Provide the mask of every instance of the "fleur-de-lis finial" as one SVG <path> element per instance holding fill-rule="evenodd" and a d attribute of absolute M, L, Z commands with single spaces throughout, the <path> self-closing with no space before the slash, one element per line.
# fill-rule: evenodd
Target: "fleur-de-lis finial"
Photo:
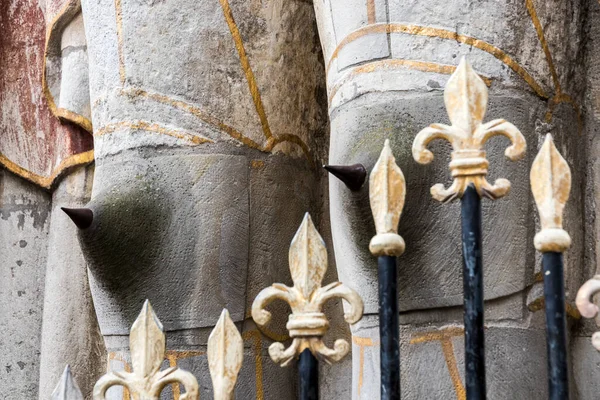
<path fill-rule="evenodd" d="M 181 395 L 180 400 L 197 400 L 199 391 L 197 380 L 192 374 L 177 367 L 171 367 L 161 371 L 160 367 L 165 357 L 166 339 L 162 325 L 155 314 L 148 300 L 146 300 L 141 312 L 132 326 L 130 333 L 130 349 L 133 368 L 133 372 L 120 371 L 106 373 L 96 384 L 93 391 L 93 400 L 105 400 L 106 391 L 113 386 L 122 386 L 127 388 L 133 396 L 142 400 L 159 400 L 161 392 L 165 386 L 174 383 L 181 383 L 185 389 L 185 393 Z"/>
<path fill-rule="evenodd" d="M 398 226 L 405 200 L 406 187 L 404 175 L 396 163 L 390 147 L 389 140 L 385 140 L 384 147 L 370 175 L 369 183 L 370 203 L 375 223 L 377 235 L 371 241 L 369 247 L 372 254 L 376 256 L 401 256 L 405 249 L 405 242 L 398 233 Z"/>
<path fill-rule="evenodd" d="M 231 319 L 228 311 L 224 309 L 215 327 L 211 333 L 208 340 L 207 353 L 209 368 L 213 385 L 214 397 L 215 400 L 229 400 L 233 399 L 234 388 L 243 359 L 243 341 L 239 332 Z"/>
<path fill-rule="evenodd" d="M 315 357 L 328 363 L 339 361 L 347 354 L 350 348 L 349 343 L 342 339 L 335 340 L 334 349 L 328 348 L 321 339 L 329 328 L 329 321 L 322 312 L 322 307 L 327 300 L 339 296 L 349 303 L 349 310 L 345 315 L 345 320 L 353 325 L 363 317 L 363 302 L 359 295 L 353 290 L 338 282 L 321 287 L 322 281 L 327 268 L 327 251 L 324 242 L 307 212 L 291 244 L 289 254 L 290 270 L 294 284 L 293 288 L 277 283 L 260 291 L 252 306 L 252 317 L 259 326 L 267 324 L 272 316 L 265 308 L 268 304 L 277 299 L 287 302 L 293 310 L 286 325 L 293 342 L 287 350 L 282 343 L 276 342 L 269 347 L 269 354 L 274 361 L 282 366 L 286 365 L 308 347 Z"/>
<path fill-rule="evenodd" d="M 51 400 L 83 400 L 84 398 L 76 382 L 71 373 L 70 367 L 71 366 L 67 365 L 58 383 L 51 396 Z"/>
<path fill-rule="evenodd" d="M 498 179 L 492 186 L 486 179 L 489 164 L 483 146 L 487 140 L 496 135 L 505 135 L 513 143 L 505 150 L 505 156 L 514 161 L 523 157 L 526 150 L 526 142 L 520 131 L 512 124 L 502 119 L 497 119 L 486 123 L 482 123 L 486 110 L 488 98 L 488 88 L 464 57 L 447 83 L 444 93 L 444 101 L 452 125 L 434 124 L 420 131 L 415 138 L 412 149 L 414 159 L 421 164 L 429 164 L 433 159 L 433 153 L 426 148 L 433 139 L 447 139 L 453 147 L 450 169 L 454 180 L 451 186 L 446 190 L 442 184 L 435 184 L 431 189 L 432 196 L 441 202 L 449 201 L 462 196 L 468 185 L 473 183 L 479 195 L 494 199 L 502 197 L 507 194 L 510 188 L 510 182 L 505 179 Z"/>
<path fill-rule="evenodd" d="M 591 300 L 592 296 L 600 291 L 600 275 L 596 275 L 582 285 L 577 294 L 576 301 L 576 305 L 581 315 L 585 318 L 594 318 L 598 315 L 599 309 Z M 592 344 L 596 350 L 600 351 L 600 332 L 595 332 L 592 336 Z"/>
<path fill-rule="evenodd" d="M 537 250 L 541 252 L 564 252 L 570 247 L 571 241 L 568 233 L 562 228 L 563 210 L 568 199 L 571 186 L 571 174 L 568 164 L 557 150 L 555 146 L 551 135 L 547 134 L 544 142 L 532 165 L 530 176 L 530 184 L 540 217 L 541 231 L 534 237 L 534 243 Z"/>

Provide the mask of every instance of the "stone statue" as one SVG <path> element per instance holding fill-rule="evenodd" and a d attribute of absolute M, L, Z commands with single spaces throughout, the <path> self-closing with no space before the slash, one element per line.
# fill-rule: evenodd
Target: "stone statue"
<path fill-rule="evenodd" d="M 333 241 L 325 284 L 337 279 L 358 292 L 365 303 L 365 318 L 348 332 L 333 332 L 352 343 L 352 359 L 321 370 L 321 398 L 375 399 L 379 392 L 376 258 L 368 250 L 374 233 L 367 184 L 355 192 L 333 177 L 328 180 L 320 165 L 363 164 L 370 173 L 387 138 L 406 179 L 406 202 L 399 228 L 407 249 L 399 260 L 402 390 L 405 399 L 464 399 L 460 222 L 458 204 L 440 205 L 428 192 L 434 183 L 448 182 L 449 145 L 434 141 L 435 161 L 426 167 L 414 162 L 410 149 L 417 133 L 432 123 L 448 123 L 442 95 L 446 82 L 464 55 L 489 88 L 488 120 L 505 117 L 524 134 L 529 149 L 524 160 L 515 163 L 504 160 L 505 139 L 493 139 L 487 146 L 491 177 L 507 177 L 513 186 L 506 198 L 484 203 L 485 274 L 488 399 L 546 396 L 544 323 L 539 258 L 532 245 L 537 223 L 529 188 L 529 168 L 545 133 L 551 132 L 573 172 L 573 187 L 563 220 L 574 244 L 565 255 L 570 322 L 574 398 L 594 399 L 600 382 L 587 370 L 600 361 L 590 344 L 593 322 L 581 323 L 573 303 L 577 288 L 596 272 L 597 227 L 594 217 L 598 187 L 597 91 L 600 4 L 594 1 L 486 0 L 312 0 L 6 0 L 0 8 L 0 186 L 0 254 L 5 262 L 0 277 L 0 314 L 8 323 L 0 325 L 0 350 L 7 360 L 0 370 L 0 399 L 49 398 L 67 363 L 85 398 L 106 369 L 131 371 L 128 332 L 146 299 L 150 300 L 166 331 L 165 366 L 180 366 L 198 378 L 201 398 L 213 397 L 206 353 L 209 334 L 225 307 L 242 335 L 245 354 L 235 392 L 238 399 L 287 399 L 296 389 L 294 368 L 281 368 L 268 358 L 269 344 L 287 340 L 284 318 L 262 328 L 252 323 L 250 308 L 260 290 L 276 282 L 291 284 L 287 258 L 290 242 L 305 212 L 310 212 L 325 241 Z M 179 399 L 184 389 L 172 384 L 163 392 L 163 399 Z M 126 399 L 127 391 L 117 387 L 109 389 L 107 399 Z"/>
<path fill-rule="evenodd" d="M 514 123 L 524 134 L 531 150 L 524 161 L 513 163 L 503 159 L 507 141 L 494 139 L 486 148 L 493 180 L 505 176 L 513 183 L 507 198 L 486 204 L 484 225 L 487 367 L 488 398 L 520 398 L 534 392 L 546 397 L 546 380 L 531 378 L 545 375 L 543 318 L 539 318 L 541 292 L 539 267 L 532 244 L 535 224 L 529 191 L 528 168 L 546 131 L 560 131 L 560 143 L 575 172 L 574 181 L 583 182 L 584 170 L 581 158 L 583 122 L 580 74 L 585 73 L 577 59 L 583 48 L 579 16 L 582 2 L 492 1 L 474 2 L 366 0 L 314 0 L 314 4 L 325 61 L 331 130 L 329 163 L 335 165 L 362 164 L 371 171 L 385 139 L 390 139 L 396 160 L 407 178 L 406 202 L 399 233 L 406 242 L 406 252 L 399 260 L 399 276 L 401 339 L 401 379 L 403 399 L 464 398 L 461 259 L 460 213 L 458 205 L 443 205 L 431 198 L 429 187 L 441 181 L 448 187 L 449 146 L 439 141 L 433 144 L 434 162 L 425 167 L 416 164 L 410 151 L 417 132 L 433 123 L 448 123 L 443 101 L 443 89 L 462 56 L 466 56 L 491 92 L 486 121 L 502 117 Z M 379 392 L 379 369 L 377 289 L 377 265 L 367 248 L 375 232 L 369 216 L 368 184 L 359 191 L 350 191 L 342 182 L 333 179 L 329 184 L 332 230 L 339 280 L 352 283 L 365 301 L 365 317 L 353 330 L 353 399 L 367 399 Z M 580 281 L 584 251 L 583 230 L 575 227 L 583 211 L 583 186 L 578 184 L 567 212 L 576 245 L 568 252 L 567 285 L 571 304 Z M 559 32 L 569 32 L 568 38 L 557 36 Z"/>

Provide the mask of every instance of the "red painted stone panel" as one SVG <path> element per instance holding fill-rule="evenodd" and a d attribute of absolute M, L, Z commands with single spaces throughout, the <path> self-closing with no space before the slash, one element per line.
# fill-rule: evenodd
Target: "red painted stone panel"
<path fill-rule="evenodd" d="M 89 163 L 93 158 L 93 140 L 90 134 L 74 124 L 59 121 L 52 113 L 44 95 L 42 82 L 47 22 L 38 0 L 3 0 L 0 4 L 0 164 L 12 171 L 44 187 L 51 187 L 54 181 L 65 169 L 75 165 Z M 58 1 L 50 1 L 46 15 L 52 19 L 60 11 L 62 4 Z M 60 35 L 54 35 L 53 40 L 60 40 Z"/>

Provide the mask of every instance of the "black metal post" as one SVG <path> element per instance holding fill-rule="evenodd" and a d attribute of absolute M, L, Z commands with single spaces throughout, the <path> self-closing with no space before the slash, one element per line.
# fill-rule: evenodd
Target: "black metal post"
<path fill-rule="evenodd" d="M 318 373 L 318 361 L 314 356 L 309 349 L 305 349 L 300 355 L 298 364 L 299 384 L 299 400 L 318 400 L 319 396 Z"/>
<path fill-rule="evenodd" d="M 482 400 L 486 398 L 484 327 L 484 304 L 483 281 L 481 209 L 481 200 L 473 184 L 466 189 L 461 200 L 462 222 L 463 270 L 464 300 L 465 355 L 465 384 L 467 400 Z"/>
<path fill-rule="evenodd" d="M 566 317 L 563 270 L 563 258 L 562 253 L 550 252 L 543 253 L 542 261 L 544 276 L 544 291 L 546 319 L 548 370 L 549 400 L 568 400 L 568 394 L 567 340 L 566 335 Z"/>
<path fill-rule="evenodd" d="M 390 256 L 379 256 L 378 262 L 379 314 L 380 348 L 381 400 L 400 400 L 400 363 L 398 302 L 397 283 L 397 272 L 396 257 Z"/>

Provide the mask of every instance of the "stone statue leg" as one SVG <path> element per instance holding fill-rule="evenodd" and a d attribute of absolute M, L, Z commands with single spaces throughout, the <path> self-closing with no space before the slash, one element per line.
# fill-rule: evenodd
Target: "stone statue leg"
<path fill-rule="evenodd" d="M 530 149 L 527 158 L 515 164 L 504 161 L 505 142 L 495 139 L 486 147 L 492 176 L 508 177 L 513 185 L 507 199 L 484 203 L 484 257 L 488 399 L 519 398 L 531 393 L 546 393 L 546 380 L 532 377 L 545 376 L 544 326 L 534 285 L 539 268 L 532 242 L 534 221 L 531 213 L 528 168 L 544 133 L 555 130 L 580 183 L 584 169 L 577 155 L 582 147 L 576 136 L 582 128 L 577 83 L 569 80 L 569 73 L 577 73 L 577 45 L 567 49 L 549 39 L 562 28 L 572 32 L 571 43 L 579 43 L 576 19 L 549 24 L 556 11 L 579 14 L 580 3 L 525 1 L 521 2 L 495 1 L 451 3 L 444 1 L 329 0 L 314 3 L 326 65 L 331 131 L 329 165 L 362 163 L 370 172 L 386 138 L 390 139 L 396 159 L 407 180 L 407 200 L 398 232 L 406 240 L 406 252 L 399 260 L 399 282 L 401 321 L 403 399 L 464 399 L 460 204 L 443 205 L 431 199 L 429 188 L 437 182 L 449 183 L 449 147 L 442 143 L 433 143 L 434 162 L 426 167 L 415 163 L 410 152 L 415 135 L 431 123 L 448 123 L 442 95 L 445 84 L 462 56 L 466 56 L 489 87 L 490 97 L 486 121 L 502 117 L 512 122 L 524 133 Z M 365 302 L 365 318 L 353 332 L 353 399 L 373 398 L 379 391 L 379 367 L 376 259 L 369 254 L 368 243 L 374 234 L 366 184 L 359 192 L 351 192 L 338 181 L 330 180 L 330 206 L 333 238 L 340 280 L 358 289 Z M 583 241 L 573 240 L 577 245 L 570 250 L 568 282 L 574 282 L 580 268 Z M 581 195 L 575 193 L 568 213 L 575 222 L 582 209 Z M 571 230 L 581 237 L 582 228 Z"/>
<path fill-rule="evenodd" d="M 146 298 L 150 300 L 168 335 L 166 365 L 178 365 L 191 371 L 200 380 L 201 398 L 211 398 L 205 341 L 224 307 L 240 327 L 246 342 L 245 362 L 236 388 L 240 398 L 287 398 L 295 386 L 296 378 L 293 369 L 282 369 L 269 361 L 265 348 L 286 333 L 281 320 L 272 332 L 260 332 L 249 320 L 249 307 L 257 293 L 274 282 L 290 282 L 286 254 L 291 239 L 306 210 L 318 212 L 321 196 L 313 133 L 324 133 L 325 119 L 321 109 L 324 78 L 319 68 L 319 56 L 313 9 L 308 3 L 268 1 L 260 3 L 234 0 L 147 2 L 131 1 L 83 0 L 82 7 L 87 39 L 96 166 L 90 209 L 94 213 L 93 224 L 78 235 L 90 267 L 92 293 L 111 368 L 130 369 L 127 341 L 128 331 Z M 165 398 L 178 398 L 179 387 L 174 386 L 165 393 Z M 111 398 L 121 398 L 123 391 L 111 390 Z"/>

